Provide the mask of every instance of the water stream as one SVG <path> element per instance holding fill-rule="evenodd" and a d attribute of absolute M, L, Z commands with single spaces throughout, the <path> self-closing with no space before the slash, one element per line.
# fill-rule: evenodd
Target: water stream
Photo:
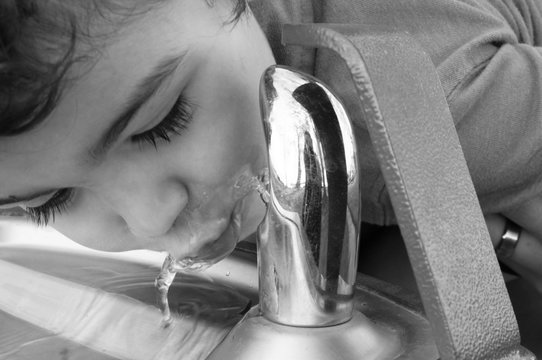
<path fill-rule="evenodd" d="M 171 253 L 167 254 L 160 271 L 154 282 L 157 291 L 157 304 L 163 315 L 164 326 L 168 326 L 171 321 L 171 313 L 170 306 L 168 302 L 168 291 L 175 278 L 178 273 L 187 274 L 199 272 L 204 270 L 231 252 L 239 239 L 237 237 L 234 242 L 230 244 L 221 244 L 219 247 L 214 244 L 205 249 L 208 253 L 200 257 L 195 257 L 191 256 L 180 259 L 176 259 Z M 268 169 L 265 169 L 257 175 L 253 175 L 242 173 L 237 179 L 232 188 L 232 198 L 241 200 L 250 192 L 255 191 L 260 194 L 261 199 L 266 203 L 269 201 L 269 194 L 267 190 L 269 179 Z M 238 214 L 233 213 L 231 222 L 238 220 Z"/>

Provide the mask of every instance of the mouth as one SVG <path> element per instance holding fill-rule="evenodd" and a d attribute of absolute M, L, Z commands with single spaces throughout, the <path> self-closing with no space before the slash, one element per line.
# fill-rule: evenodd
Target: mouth
<path fill-rule="evenodd" d="M 266 208 L 261 196 L 262 181 L 259 176 L 244 173 L 237 177 L 235 183 L 230 187 L 230 191 L 225 191 L 225 195 L 221 192 L 216 196 L 207 198 L 204 206 L 195 206 L 183 216 L 177 219 L 174 229 L 168 238 L 163 242 L 160 251 L 166 251 L 175 259 L 180 271 L 183 266 L 188 270 L 196 270 L 200 268 L 205 268 L 223 259 L 231 253 L 240 239 L 246 237 L 256 230 L 257 226 L 262 220 Z"/>
<path fill-rule="evenodd" d="M 225 218 L 215 219 L 211 221 L 186 222 L 182 228 L 187 229 L 180 235 L 167 239 L 160 250 L 168 252 L 175 260 L 176 267 L 178 271 L 195 271 L 202 270 L 214 264 L 229 255 L 234 249 L 237 243 L 240 239 L 242 219 L 242 212 L 244 205 L 244 200 L 239 200 L 232 210 L 229 218 Z"/>
<path fill-rule="evenodd" d="M 229 222 L 226 228 L 217 238 L 212 241 L 206 241 L 198 250 L 196 255 L 188 257 L 191 261 L 211 265 L 223 259 L 231 253 L 240 239 L 241 225 L 241 210 L 243 207 L 242 200 L 238 201 L 231 214 Z"/>

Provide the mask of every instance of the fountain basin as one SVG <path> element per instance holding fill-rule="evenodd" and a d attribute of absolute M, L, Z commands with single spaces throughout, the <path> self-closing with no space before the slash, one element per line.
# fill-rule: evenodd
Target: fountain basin
<path fill-rule="evenodd" d="M 140 306 L 153 314 L 156 294 L 153 282 L 166 255 L 148 251 L 135 251 L 124 253 L 106 253 L 87 249 L 72 242 L 51 229 L 40 229 L 21 221 L 0 220 L 0 259 L 37 273 L 100 292 L 127 301 L 126 310 Z M 202 273 L 179 276 L 170 289 L 170 304 L 173 313 L 177 313 L 177 329 L 169 331 L 175 335 L 165 342 L 174 350 L 158 354 L 154 358 L 206 358 L 228 333 L 244 317 L 250 321 L 263 321 L 258 315 L 258 281 L 255 244 L 243 241 L 229 257 Z M 367 359 L 399 358 L 404 359 L 437 359 L 438 355 L 429 326 L 416 299 L 398 288 L 358 273 L 355 294 L 355 322 L 319 329 L 288 327 L 284 332 L 277 323 L 264 327 L 271 333 L 283 334 L 279 338 L 301 341 L 310 339 L 325 347 L 327 339 L 337 359 L 342 359 L 340 341 L 354 341 L 368 328 L 377 328 L 384 336 L 371 337 L 371 342 L 359 338 L 359 346 L 369 349 Z M 106 360 L 128 358 L 126 354 L 112 353 L 91 344 L 78 343 L 79 336 L 67 338 L 5 312 L 0 312 L 0 359 L 102 359 Z M 141 343 L 133 344 L 121 334 L 117 335 L 135 354 L 134 348 L 148 349 L 152 347 Z M 304 347 L 297 346 L 291 358 L 296 358 Z M 239 333 L 243 336 L 266 336 L 269 334 Z M 28 289 L 30 294 L 39 287 L 39 283 Z M 0 287 L 0 297 L 8 289 Z M 155 318 L 160 318 L 159 310 L 155 308 Z M 201 347 L 201 351 L 191 352 L 194 347 Z M 227 338 L 221 350 L 227 349 Z M 183 342 L 191 348 L 183 350 Z M 110 318 L 114 323 L 116 314 L 112 314 Z M 132 327 L 139 326 L 136 318 Z M 233 352 L 230 359 L 237 359 Z"/>

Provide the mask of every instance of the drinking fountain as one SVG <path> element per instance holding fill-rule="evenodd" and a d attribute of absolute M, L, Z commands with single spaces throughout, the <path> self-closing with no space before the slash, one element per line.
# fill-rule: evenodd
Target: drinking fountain
<path fill-rule="evenodd" d="M 258 231 L 259 304 L 232 330 L 226 339 L 213 353 L 210 359 L 394 359 L 405 353 L 406 336 L 397 329 L 379 324 L 353 309 L 357 267 L 357 251 L 360 219 L 360 178 L 354 133 L 348 117 L 341 103 L 326 86 L 311 76 L 286 67 L 272 66 L 262 76 L 260 91 L 260 102 L 268 152 L 268 192 L 262 196 L 267 203 L 267 213 Z M 417 340 L 422 344 L 431 342 L 430 338 Z"/>
<path fill-rule="evenodd" d="M 336 89 L 354 88 L 346 98 L 360 113 L 369 133 L 407 249 L 431 331 L 412 342 L 408 335 L 413 329 L 386 326 L 376 318 L 366 317 L 355 305 L 364 299 L 356 296 L 357 239 L 360 222 L 359 182 L 364 180 L 358 166 L 354 133 L 346 110 L 331 90 L 319 80 L 290 68 L 273 66 L 265 71 L 261 81 L 260 100 L 268 152 L 269 176 L 266 217 L 259 229 L 258 260 L 260 302 L 233 329 L 211 355 L 210 359 L 431 359 L 535 359 L 534 355 L 520 345 L 519 331 L 461 149 L 455 128 L 435 68 L 421 47 L 407 33 L 396 33 L 389 29 L 333 24 L 297 24 L 283 26 L 283 44 L 324 48 L 320 59 L 330 54 L 343 62 L 339 71 L 331 67 L 325 76 Z"/>

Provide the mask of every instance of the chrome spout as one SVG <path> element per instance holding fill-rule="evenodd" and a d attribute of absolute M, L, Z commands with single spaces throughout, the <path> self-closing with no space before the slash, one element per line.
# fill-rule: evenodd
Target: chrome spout
<path fill-rule="evenodd" d="M 354 286 L 356 277 L 358 237 L 360 220 L 359 176 L 355 140 L 351 124 L 341 103 L 326 86 L 313 77 L 285 67 L 272 66 L 263 73 L 260 88 L 260 104 L 268 152 L 269 174 L 269 196 L 267 214 L 259 229 L 259 255 L 260 307 L 262 315 L 273 322 L 291 326 L 317 327 L 341 324 L 352 319 Z"/>
<path fill-rule="evenodd" d="M 360 223 L 360 186 L 356 148 L 352 126 L 342 105 L 327 87 L 313 77 L 285 67 L 272 66 L 263 73 L 260 88 L 260 103 L 268 154 L 269 180 L 262 198 L 267 202 L 267 213 L 259 228 L 258 245 L 259 304 L 252 308 L 213 352 L 207 360 L 221 360 L 225 359 L 248 360 L 256 359 L 269 360 L 281 359 L 322 360 L 332 359 L 349 360 L 367 359 L 380 360 L 396 359 L 408 350 L 404 346 L 410 342 L 401 336 L 406 332 L 396 323 L 391 326 L 369 318 L 354 308 L 354 303 L 360 305 L 359 286 L 356 282 L 358 236 Z M 427 336 L 414 335 L 415 342 L 423 351 L 414 351 L 413 359 L 432 359 L 437 357 L 418 356 L 426 352 Z"/>

